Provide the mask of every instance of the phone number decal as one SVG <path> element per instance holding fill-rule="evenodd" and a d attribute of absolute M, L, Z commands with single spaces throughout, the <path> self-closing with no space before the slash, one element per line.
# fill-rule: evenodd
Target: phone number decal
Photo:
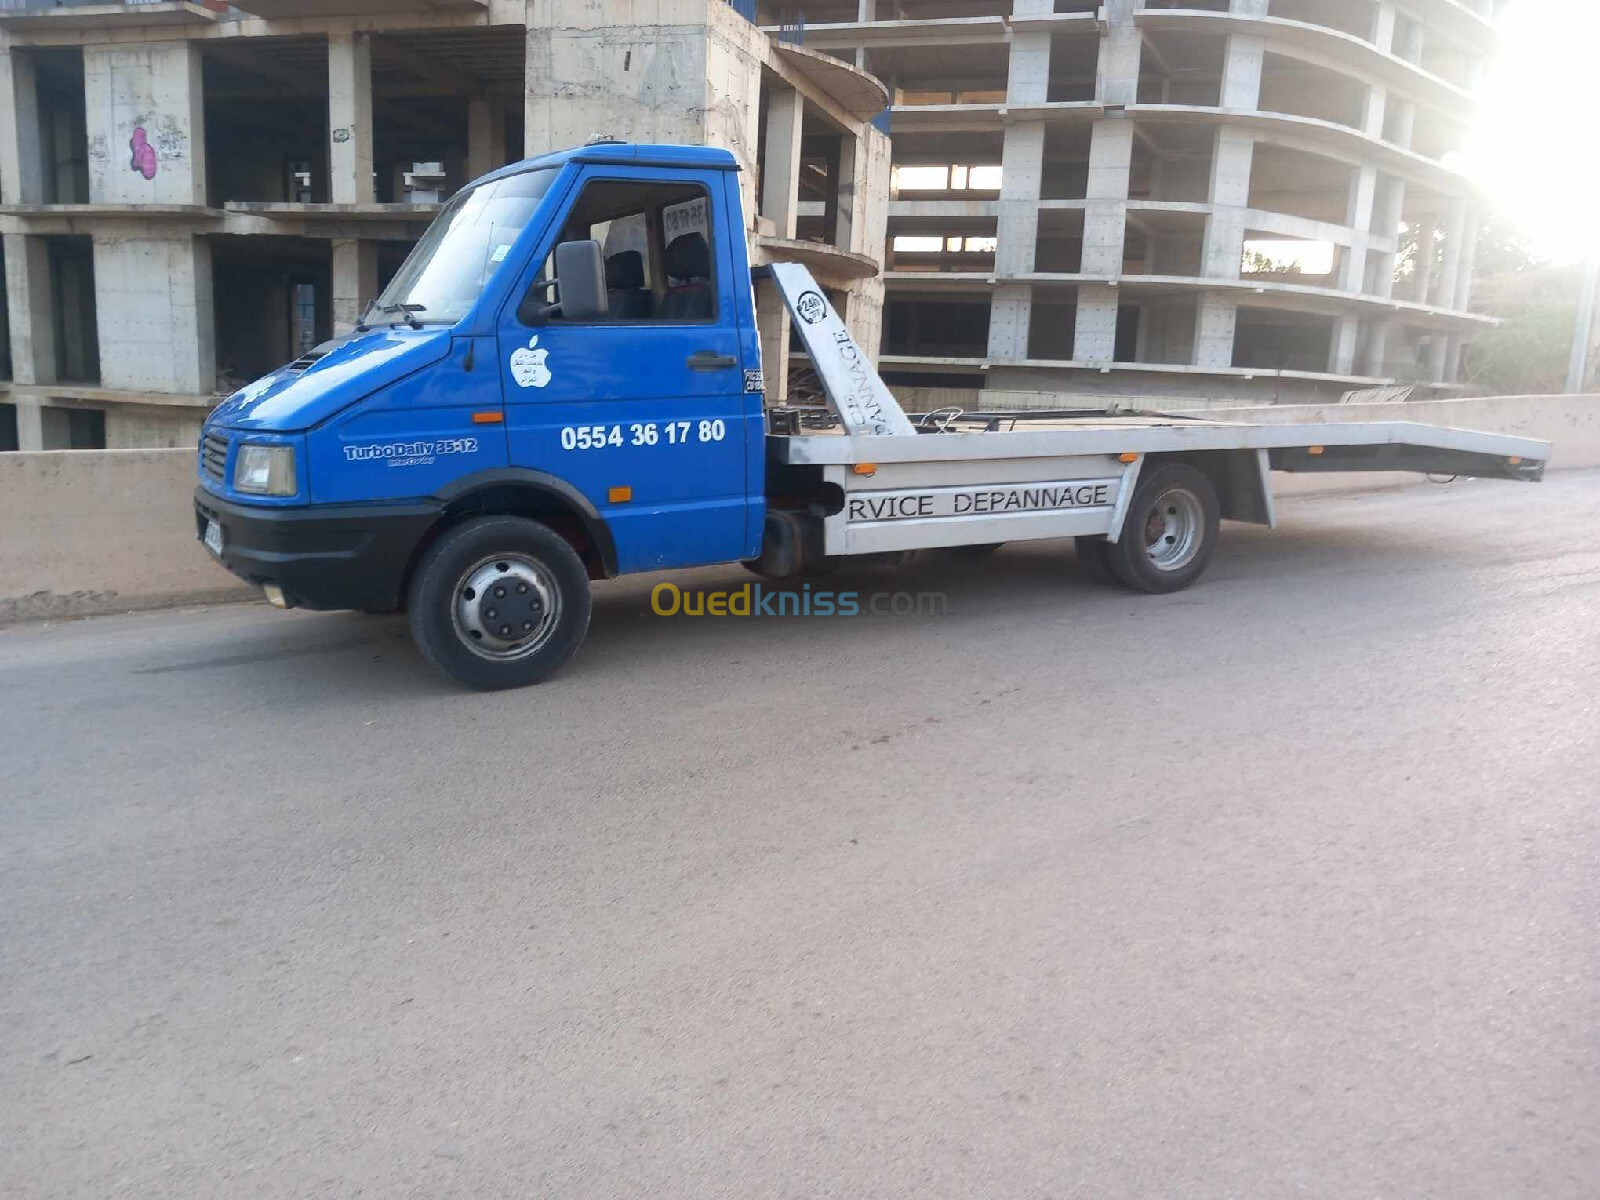
<path fill-rule="evenodd" d="M 611 447 L 649 447 L 723 442 L 727 436 L 726 424 L 721 418 L 695 421 L 678 421 L 662 423 L 636 423 L 625 425 L 595 425 L 563 427 L 560 431 L 561 447 L 568 451 L 601 450 Z"/>

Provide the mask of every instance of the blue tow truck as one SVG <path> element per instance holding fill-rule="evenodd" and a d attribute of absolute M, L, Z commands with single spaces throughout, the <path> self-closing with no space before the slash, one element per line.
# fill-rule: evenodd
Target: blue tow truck
<path fill-rule="evenodd" d="M 1071 537 L 1096 572 L 1135 590 L 1166 593 L 1190 585 L 1207 566 L 1222 518 L 1273 524 L 1269 470 L 1409 470 L 1537 481 L 1549 454 L 1547 443 L 1413 424 L 1264 425 L 1081 411 L 905 414 L 806 269 L 791 263 L 751 271 L 735 159 L 722 149 L 599 143 L 522 162 L 477 180 L 447 205 L 355 330 L 240 390 L 211 413 L 201 437 L 195 505 L 197 535 L 218 561 L 283 608 L 407 611 L 414 639 L 429 662 L 470 687 L 499 688 L 537 683 L 572 657 L 588 631 L 591 582 L 630 573 L 738 562 L 779 580 L 828 569 L 845 557 L 899 558 L 939 546 L 982 555 L 1006 542 Z M 767 409 L 753 288 L 777 286 L 830 405 L 826 410 Z"/>

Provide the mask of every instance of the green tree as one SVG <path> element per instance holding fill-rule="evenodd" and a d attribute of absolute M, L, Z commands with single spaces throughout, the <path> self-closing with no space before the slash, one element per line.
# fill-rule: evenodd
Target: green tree
<path fill-rule="evenodd" d="M 1533 253 L 1528 234 L 1504 214 L 1495 213 L 1484 222 L 1478 241 L 1471 307 L 1475 311 L 1501 319 L 1502 324 L 1479 335 L 1468 347 L 1463 362 L 1463 382 L 1486 394 L 1546 393 L 1563 390 L 1582 281 L 1582 267 L 1553 264 Z"/>

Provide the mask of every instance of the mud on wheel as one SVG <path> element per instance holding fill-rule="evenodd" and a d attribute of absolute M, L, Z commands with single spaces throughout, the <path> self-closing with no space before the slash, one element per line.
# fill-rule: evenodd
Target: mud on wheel
<path fill-rule="evenodd" d="M 583 562 L 565 539 L 540 523 L 507 515 L 474 518 L 445 532 L 426 552 L 413 575 L 409 593 L 409 617 L 412 634 L 424 657 L 437 668 L 469 686 L 486 689 L 518 687 L 540 682 L 574 655 L 587 631 L 591 608 L 589 578 Z"/>
<path fill-rule="evenodd" d="M 1118 582 L 1131 589 L 1152 593 L 1174 592 L 1189 586 L 1204 572 L 1214 551 L 1218 535 L 1220 504 L 1214 487 L 1204 473 L 1186 464 L 1171 463 L 1154 467 L 1142 476 L 1133 497 L 1119 540 L 1088 548 Z"/>

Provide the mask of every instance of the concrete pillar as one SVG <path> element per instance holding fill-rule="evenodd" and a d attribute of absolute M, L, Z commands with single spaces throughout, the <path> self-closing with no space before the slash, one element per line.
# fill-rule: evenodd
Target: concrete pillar
<path fill-rule="evenodd" d="M 1369 136 L 1382 139 L 1385 129 L 1385 122 L 1388 109 L 1388 92 L 1383 86 L 1373 85 L 1367 89 L 1363 112 L 1362 131 Z"/>
<path fill-rule="evenodd" d="M 1369 377 L 1381 378 L 1386 377 L 1386 362 L 1389 325 L 1382 321 L 1374 321 L 1370 327 L 1365 346 L 1361 352 L 1359 373 Z"/>
<path fill-rule="evenodd" d="M 1240 277 L 1253 159 L 1254 141 L 1248 133 L 1226 126 L 1217 130 L 1208 195 L 1212 211 L 1208 218 L 1202 248 L 1201 273 L 1208 277 L 1234 280 Z"/>
<path fill-rule="evenodd" d="M 726 146 L 741 164 L 741 188 L 750 188 L 755 177 L 762 64 L 769 52 L 768 37 L 727 3 L 635 3 L 631 0 L 527 0 L 526 137 L 530 154 L 581 143 L 600 129 L 627 141 Z M 754 193 L 745 193 L 746 212 L 754 216 Z"/>
<path fill-rule="evenodd" d="M 45 177 L 34 65 L 26 53 L 13 51 L 0 55 L 0 202 L 7 204 L 34 204 L 43 202 Z"/>
<path fill-rule="evenodd" d="M 1371 232 L 1375 205 L 1378 189 L 1378 176 L 1376 168 L 1364 165 L 1353 172 L 1347 200 L 1346 224 L 1353 229 L 1364 233 Z"/>
<path fill-rule="evenodd" d="M 1435 260 L 1437 253 L 1437 226 L 1433 217 L 1426 217 L 1419 223 L 1412 291 L 1413 298 L 1419 303 L 1430 303 L 1433 289 Z"/>
<path fill-rule="evenodd" d="M 1051 38 L 1048 32 L 1021 32 L 1013 34 L 1009 58 L 1007 102 L 1012 107 L 1045 103 L 1048 98 L 1051 52 Z"/>
<path fill-rule="evenodd" d="M 47 449 L 45 436 L 43 407 L 37 400 L 18 397 L 13 400 L 16 410 L 18 448 L 19 452 L 38 452 Z"/>
<path fill-rule="evenodd" d="M 1201 276 L 1235 281 L 1240 278 L 1246 229 L 1246 217 L 1253 166 L 1253 139 L 1245 132 L 1225 126 L 1217 130 L 1208 195 L 1212 210 L 1207 219 L 1202 249 Z M 1200 296 L 1196 317 L 1195 365 L 1217 367 L 1233 365 L 1233 337 L 1236 324 L 1236 302 L 1228 293 L 1206 292 Z"/>
<path fill-rule="evenodd" d="M 1381 53 L 1393 53 L 1397 16 L 1395 5 L 1389 0 L 1380 0 L 1375 9 L 1373 25 L 1370 41 Z"/>
<path fill-rule="evenodd" d="M 467 173 L 469 179 L 474 180 L 506 164 L 506 129 L 504 109 L 499 102 L 485 97 L 476 97 L 469 102 Z"/>
<path fill-rule="evenodd" d="M 1084 226 L 1082 274 L 1118 278 L 1122 273 L 1126 231 L 1127 202 L 1133 145 L 1134 125 L 1128 120 L 1108 119 L 1097 122 L 1092 130 Z M 1084 285 L 1079 288 L 1073 358 L 1082 361 L 1113 361 L 1120 294 L 1114 286 Z"/>
<path fill-rule="evenodd" d="M 215 337 L 211 250 L 207 240 L 195 237 L 95 237 L 94 260 L 102 384 L 107 388 L 198 395 L 216 392 Z"/>
<path fill-rule="evenodd" d="M 1101 103 L 1108 105 L 1136 104 L 1141 61 L 1142 35 L 1134 20 L 1136 12 L 1142 6 L 1143 0 L 1107 0 L 1103 7 L 1107 29 L 1101 41 L 1097 70 L 1097 96 Z"/>
<path fill-rule="evenodd" d="M 791 340 L 791 329 L 787 311 L 775 284 L 768 280 L 759 283 L 756 290 L 757 320 L 761 341 L 766 403 L 770 406 L 788 403 L 789 359 Z"/>
<path fill-rule="evenodd" d="M 1124 254 L 1127 200 L 1134 138 L 1134 125 L 1127 120 L 1102 120 L 1092 130 L 1085 214 L 1082 272 L 1091 275 L 1117 275 L 1121 273 Z"/>
<path fill-rule="evenodd" d="M 1038 201 L 1042 185 L 1045 127 L 1042 122 L 1024 122 L 1007 126 L 1003 146 L 1001 195 L 998 201 L 996 274 L 1003 278 L 1029 273 L 1035 269 L 1039 219 Z"/>
<path fill-rule="evenodd" d="M 1259 107 L 1261 77 L 1264 63 L 1265 41 L 1260 37 L 1236 35 L 1228 37 L 1221 91 L 1221 108 L 1254 111 Z"/>
<path fill-rule="evenodd" d="M 861 136 L 855 139 L 854 176 L 850 207 L 852 212 L 849 250 L 881 260 L 887 255 L 889 204 L 888 184 L 892 171 L 892 141 L 886 134 L 869 125 L 863 128 Z"/>
<path fill-rule="evenodd" d="M 1428 373 L 1430 381 L 1445 381 L 1448 373 L 1451 349 L 1454 339 L 1441 332 L 1436 332 L 1431 337 L 1428 348 Z"/>
<path fill-rule="evenodd" d="M 796 237 L 798 216 L 798 184 L 800 172 L 804 101 L 799 92 L 775 85 L 769 96 L 767 122 L 766 153 L 761 170 L 761 214 L 773 223 L 776 237 L 792 240 Z"/>
<path fill-rule="evenodd" d="M 1002 151 L 1002 185 L 997 214 L 996 276 L 1002 281 L 1035 271 L 1039 225 L 1038 200 L 1042 187 L 1045 129 L 1043 122 L 1027 121 L 1006 126 Z M 1034 289 L 1026 283 L 1001 283 L 992 294 L 987 353 L 989 361 L 1018 362 L 1029 356 Z M 1011 106 L 1039 105 L 1048 101 L 1051 43 L 1049 32 L 1014 32 L 1010 49 L 1007 100 Z M 1054 10 L 1042 0 L 1015 0 L 1014 15 L 1033 16 Z"/>
<path fill-rule="evenodd" d="M 1408 19 L 1400 32 L 1394 39 L 1391 49 L 1394 54 L 1414 64 L 1419 63 L 1422 57 L 1424 33 L 1422 23 L 1414 19 Z"/>
<path fill-rule="evenodd" d="M 1467 239 L 1467 205 L 1465 200 L 1457 198 L 1451 201 L 1446 215 L 1444 235 L 1445 239 L 1437 289 L 1438 304 L 1443 307 L 1453 307 L 1460 292 L 1462 272 L 1467 263 L 1464 253 Z"/>
<path fill-rule="evenodd" d="M 165 204 L 204 205 L 207 200 L 203 87 L 198 42 L 112 43 L 88 45 L 83 49 L 88 146 L 90 202 L 98 204 Z"/>
<path fill-rule="evenodd" d="M 5 234 L 4 238 L 6 287 L 13 382 L 26 385 L 56 382 L 57 377 L 57 353 L 51 271 L 47 244 L 43 238 L 18 234 Z"/>
<path fill-rule="evenodd" d="M 1405 149 L 1410 149 L 1413 144 L 1417 106 L 1414 101 L 1397 97 L 1392 100 L 1392 119 L 1387 120 L 1379 136 L 1386 132 L 1390 143 Z"/>
<path fill-rule="evenodd" d="M 376 298 L 378 289 L 378 260 L 376 243 L 368 240 L 337 239 L 332 242 L 333 258 L 332 282 L 333 330 L 336 337 L 351 331 L 358 322 L 367 304 Z"/>
<path fill-rule="evenodd" d="M 862 159 L 861 140 L 847 133 L 840 135 L 835 164 L 835 171 L 832 225 L 828 232 L 834 246 L 847 251 L 853 249 L 858 203 L 858 179 L 865 179 L 865 164 Z"/>
<path fill-rule="evenodd" d="M 371 39 L 366 33 L 342 33 L 328 36 L 331 201 L 341 204 L 370 204 L 375 201 L 371 53 Z"/>
<path fill-rule="evenodd" d="M 1236 280 L 1240 277 L 1252 172 L 1254 141 L 1248 133 L 1225 125 L 1216 132 L 1208 196 L 1212 211 L 1208 217 L 1202 248 L 1201 274 L 1208 278 Z M 1195 365 L 1214 367 L 1232 366 L 1237 304 L 1226 292 L 1204 292 L 1198 301 L 1194 345 Z M 1228 37 L 1221 90 L 1222 108 L 1252 111 L 1258 108 L 1265 50 L 1264 38 L 1237 35 Z M 1249 16 L 1265 16 L 1266 0 L 1233 0 L 1230 11 Z"/>
<path fill-rule="evenodd" d="M 987 356 L 991 361 L 1004 363 L 1021 361 L 1028 357 L 1032 316 L 1032 288 L 1024 284 L 1001 284 L 995 289 L 991 301 L 991 313 Z"/>
<path fill-rule="evenodd" d="M 1359 319 L 1352 317 L 1342 317 L 1337 320 L 1331 341 L 1328 370 L 1334 374 L 1349 375 L 1354 373 L 1361 326 Z"/>
<path fill-rule="evenodd" d="M 1378 189 L 1372 208 L 1370 232 L 1376 236 L 1389 239 L 1398 237 L 1404 205 L 1405 185 L 1399 178 L 1386 177 Z M 1392 252 L 1380 254 L 1369 253 L 1369 258 L 1376 262 L 1376 275 L 1371 290 L 1373 294 L 1385 298 L 1392 297 L 1394 289 L 1395 256 Z"/>
<path fill-rule="evenodd" d="M 1351 292 L 1363 292 L 1366 286 L 1366 270 L 1371 250 L 1370 241 L 1370 230 L 1377 187 L 1377 173 L 1374 167 L 1361 167 L 1353 173 L 1348 195 L 1345 224 L 1355 231 L 1351 245 L 1343 249 L 1339 259 L 1338 277 L 1340 289 Z"/>
<path fill-rule="evenodd" d="M 1237 318 L 1237 305 L 1234 300 L 1223 294 L 1208 292 L 1202 295 L 1197 316 L 1195 342 L 1195 365 L 1206 367 L 1232 367 Z"/>

